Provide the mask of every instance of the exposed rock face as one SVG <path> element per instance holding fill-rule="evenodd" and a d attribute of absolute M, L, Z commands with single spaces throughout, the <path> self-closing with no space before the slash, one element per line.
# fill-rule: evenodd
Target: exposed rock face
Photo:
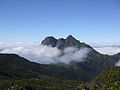
<path fill-rule="evenodd" d="M 70 35 L 65 39 L 62 38 L 58 39 L 53 38 L 55 37 L 49 36 L 51 37 L 46 37 L 42 42 L 41 44 L 45 45 L 49 45 L 53 47 L 57 47 L 57 48 L 62 50 L 63 49 L 67 47 L 75 47 L 79 48 L 84 47 L 93 48 L 88 45 L 84 43 L 82 43 L 78 40 L 76 39 L 71 35 Z"/>
<path fill-rule="evenodd" d="M 63 48 L 65 41 L 65 39 L 61 38 L 57 40 L 57 42 L 56 47 L 60 49 L 64 49 Z"/>
<path fill-rule="evenodd" d="M 64 48 L 74 46 L 74 47 L 78 47 L 78 49 L 81 45 L 80 41 L 76 40 L 73 36 L 70 35 L 65 39 Z"/>
<path fill-rule="evenodd" d="M 56 47 L 57 39 L 53 38 L 55 37 L 50 36 L 48 37 L 46 37 L 42 42 L 43 45 L 48 45 L 49 47 L 49 45 L 53 47 Z"/>

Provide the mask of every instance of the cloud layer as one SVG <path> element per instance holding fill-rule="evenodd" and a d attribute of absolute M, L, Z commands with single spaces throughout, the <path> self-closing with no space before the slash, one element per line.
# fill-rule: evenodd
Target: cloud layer
<path fill-rule="evenodd" d="M 58 63 L 58 62 L 61 63 L 68 64 L 72 61 L 79 62 L 84 60 L 84 58 L 86 58 L 88 53 L 90 52 L 90 49 L 86 48 L 80 49 L 80 50 L 76 48 L 72 47 L 69 47 L 65 49 L 62 51 L 56 48 L 50 47 L 51 46 L 40 45 L 32 43 L 26 43 L 26 46 L 25 43 L 19 43 L 21 42 L 17 43 L 19 42 L 15 43 L 12 44 L 10 42 L 8 45 L 8 43 L 6 44 L 0 43 L 0 47 L 1 49 L 0 53 L 14 53 L 26 58 L 32 61 L 43 64 Z"/>
<path fill-rule="evenodd" d="M 72 47 L 69 47 L 65 49 L 62 51 L 56 48 L 55 48 L 48 46 L 39 45 L 39 43 L 33 43 L 17 42 L 11 42 L 7 43 L 3 42 L 0 42 L 0 53 L 14 53 L 26 58 L 32 61 L 43 64 L 58 63 L 58 62 L 68 64 L 72 61 L 77 61 L 75 62 L 83 61 L 87 56 L 87 54 L 91 51 L 87 48 L 84 48 L 80 50 L 76 48 Z M 90 44 L 94 49 L 103 54 L 105 54 L 112 55 L 117 53 L 120 52 L 120 43 L 110 43 L 106 44 L 96 43 L 92 44 L 94 43 Z M 120 62 L 119 62 L 115 65 L 120 65 Z"/>
<path fill-rule="evenodd" d="M 120 51 L 120 43 L 90 43 L 90 44 L 94 49 L 103 54 L 113 55 L 119 53 Z"/>

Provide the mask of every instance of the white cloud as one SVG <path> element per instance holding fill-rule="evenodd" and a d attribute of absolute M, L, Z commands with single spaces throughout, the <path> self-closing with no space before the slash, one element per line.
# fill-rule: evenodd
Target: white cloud
<path fill-rule="evenodd" d="M 79 50 L 79 49 L 73 47 L 69 47 L 65 49 L 62 51 L 56 48 L 55 48 L 48 46 L 39 45 L 39 43 L 32 43 L 28 42 L 30 43 L 20 42 L 11 42 L 7 43 L 3 42 L 0 42 L 0 53 L 14 53 L 26 58 L 32 61 L 44 64 L 55 63 L 59 62 L 67 64 L 74 60 L 74 61 L 78 62 L 79 61 L 83 61 L 87 56 L 87 54 L 91 51 L 87 48 L 84 48 Z M 105 54 L 112 55 L 117 53 L 120 52 L 120 43 L 111 43 L 105 44 L 97 43 L 93 44 L 94 43 L 90 44 L 94 49 L 103 54 Z M 120 63 L 118 64 L 115 65 L 120 65 Z M 64 52 L 64 56 L 63 54 Z"/>
<path fill-rule="evenodd" d="M 113 55 L 116 54 L 120 52 L 120 43 L 90 43 L 91 46 L 97 51 L 103 54 Z"/>
<path fill-rule="evenodd" d="M 84 58 L 86 58 L 88 53 L 90 52 L 90 49 L 86 48 L 83 48 L 79 50 L 79 49 L 73 47 L 69 47 L 63 50 L 64 55 L 59 58 L 60 62 L 67 64 L 68 64 L 72 61 L 79 62 L 84 60 Z"/>
<path fill-rule="evenodd" d="M 16 42 L 18 43 L 12 43 L 14 44 L 10 43 L 9 44 L 7 43 L 1 43 L 0 46 L 1 50 L 0 53 L 14 53 L 26 58 L 32 61 L 43 64 L 57 63 L 59 62 L 63 63 L 68 64 L 72 61 L 79 62 L 79 61 L 83 61 L 84 59 L 85 57 L 86 59 L 88 52 L 89 54 L 90 49 L 86 48 L 80 49 L 80 50 L 76 48 L 72 47 L 69 47 L 65 49 L 62 51 L 56 48 L 55 48 L 48 46 L 40 45 L 37 43 L 24 43 L 18 42 L 20 43 Z"/>

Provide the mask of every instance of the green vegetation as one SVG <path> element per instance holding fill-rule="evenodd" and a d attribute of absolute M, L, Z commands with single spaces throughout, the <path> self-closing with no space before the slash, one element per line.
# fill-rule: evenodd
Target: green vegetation
<path fill-rule="evenodd" d="M 80 90 L 80 87 L 76 87 L 82 83 L 78 81 L 67 80 L 54 78 L 42 78 L 40 79 L 33 79 L 19 80 L 0 80 L 0 90 Z"/>
<path fill-rule="evenodd" d="M 118 66 L 115 66 L 111 67 L 107 69 L 98 76 L 92 81 L 93 86 L 94 84 L 94 89 L 107 90 L 120 90 L 120 67 Z"/>
<path fill-rule="evenodd" d="M 118 66 L 109 67 L 109 68 L 104 71 L 89 83 L 84 83 L 79 81 L 86 81 L 91 78 L 94 78 L 95 75 L 91 75 L 94 73 L 102 70 L 104 68 L 101 69 L 96 66 L 103 63 L 105 69 L 106 67 L 107 69 L 107 61 L 106 63 L 99 60 L 95 65 L 95 61 L 94 63 L 89 63 L 94 61 L 91 60 L 93 60 L 92 57 L 87 60 L 88 64 L 84 63 L 86 62 L 72 64 L 69 66 L 63 66 L 47 65 L 39 64 L 26 60 L 26 59 L 14 54 L 0 54 L 0 90 L 120 90 L 120 67 Z M 76 68 L 75 68 L 74 70 L 74 65 L 76 65 Z M 98 70 L 95 71 L 95 68 L 96 69 Z M 113 64 L 108 63 L 111 65 Z M 75 69 L 77 68 L 79 68 L 80 69 Z M 99 57 L 99 55 L 96 56 Z M 96 76 L 98 74 L 97 72 Z M 105 57 L 107 57 L 106 55 Z M 94 69 L 93 68 L 94 66 Z M 91 72 L 92 71 L 94 72 Z M 78 81 L 75 81 L 76 80 Z"/>

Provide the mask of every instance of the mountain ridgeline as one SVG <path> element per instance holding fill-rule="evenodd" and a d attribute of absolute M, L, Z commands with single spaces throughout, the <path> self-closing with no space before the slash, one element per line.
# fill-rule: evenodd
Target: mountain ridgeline
<path fill-rule="evenodd" d="M 120 67 L 114 65 L 120 60 L 120 53 L 110 56 L 101 54 L 95 50 L 89 45 L 82 43 L 78 40 L 76 40 L 73 36 L 69 35 L 66 39 L 61 38 L 59 39 L 55 39 L 55 38 L 51 36 L 44 39 L 41 44 L 57 48 L 62 51 L 68 47 L 74 47 L 80 50 L 83 48 L 87 48 L 91 50 L 90 51 L 87 56 L 83 61 L 78 61 L 74 60 L 69 64 L 63 64 L 59 63 L 53 64 L 48 64 L 48 65 L 31 62 L 33 60 L 28 60 L 15 54 L 0 54 L 0 90 L 48 90 L 109 90 L 120 90 Z M 83 83 L 86 82 L 88 83 Z"/>
<path fill-rule="evenodd" d="M 91 50 L 87 56 L 84 61 L 76 62 L 74 62 L 76 60 L 73 60 L 69 66 L 69 67 L 74 69 L 77 70 L 77 71 L 82 73 L 82 77 L 80 77 L 84 80 L 82 81 L 88 81 L 92 79 L 105 69 L 111 66 L 113 66 L 118 62 L 120 58 L 120 54 L 112 55 L 113 56 L 107 55 L 105 55 L 101 54 L 92 48 L 90 45 L 83 43 L 76 39 L 71 35 L 70 35 L 65 39 L 63 38 L 57 39 L 51 36 L 45 38 L 41 43 L 41 44 L 53 47 L 57 47 L 58 49 L 62 50 L 68 47 L 74 47 L 80 49 L 85 48 L 89 48 Z M 74 63 L 72 63 L 73 61 Z"/>
<path fill-rule="evenodd" d="M 58 64 L 51 64 L 47 65 L 35 63 L 28 60 L 15 54 L 0 54 L 0 78 L 3 79 L 13 78 L 16 79 L 28 79 L 35 78 L 48 77 L 52 77 L 61 78 L 69 80 L 79 80 L 83 82 L 87 82 L 91 80 L 99 74 L 104 70 L 109 67 L 114 66 L 120 59 L 120 53 L 115 55 L 109 56 L 110 55 L 105 55 L 101 54 L 92 48 L 91 46 L 81 42 L 80 41 L 75 39 L 74 37 L 70 35 L 66 39 L 60 38 L 61 39 L 56 39 L 53 37 L 47 37 L 43 40 L 41 44 L 46 45 L 53 47 L 55 47 L 62 51 L 63 50 L 68 47 L 73 47 L 77 48 L 81 50 L 83 48 L 89 48 L 90 50 L 90 51 L 85 59 L 86 60 L 74 62 L 77 60 L 70 61 L 72 62 L 69 65 L 57 63 Z"/>
<path fill-rule="evenodd" d="M 54 47 L 58 47 L 57 48 L 62 50 L 68 47 L 73 47 L 71 46 L 78 48 L 86 47 L 91 48 L 93 48 L 88 45 L 84 43 L 82 43 L 78 40 L 77 40 L 71 35 L 70 35 L 65 39 L 63 38 L 57 39 L 52 36 L 46 37 L 41 43 L 41 44 L 50 46 Z"/>

